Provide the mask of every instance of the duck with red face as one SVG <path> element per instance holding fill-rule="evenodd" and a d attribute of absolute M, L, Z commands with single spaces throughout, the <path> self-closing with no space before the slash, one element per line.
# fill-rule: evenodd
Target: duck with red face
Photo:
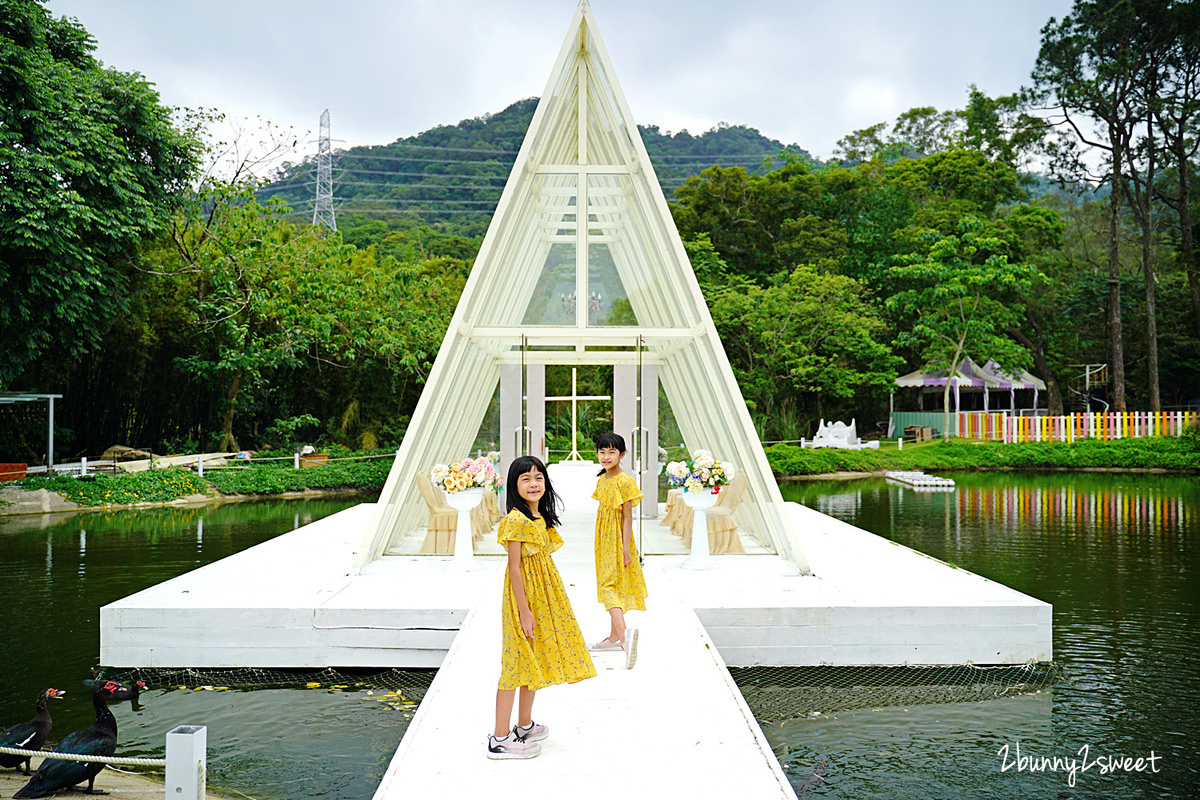
<path fill-rule="evenodd" d="M 65 695 L 64 691 L 48 687 L 40 693 L 35 703 L 35 716 L 32 720 L 12 726 L 0 733 L 0 746 L 18 749 L 39 750 L 45 742 L 52 728 L 52 720 L 46 704 L 46 699 L 62 699 Z M 7 754 L 0 754 L 0 767 L 10 767 L 20 769 L 20 763 L 24 762 L 24 775 L 30 775 L 30 765 L 31 757 Z"/>
<path fill-rule="evenodd" d="M 95 719 L 91 728 L 70 733 L 59 742 L 52 752 L 99 756 L 112 756 L 115 752 L 117 741 L 117 726 L 115 718 L 108 707 L 108 702 L 119 685 L 110 681 L 96 683 L 93 693 L 93 704 L 95 711 Z M 94 784 L 95 777 L 104 767 L 104 763 L 68 761 L 47 757 L 41 764 L 28 783 L 12 797 L 17 798 L 31 798 L 42 797 L 64 788 L 75 786 L 87 781 L 86 793 L 95 795 Z"/>
<path fill-rule="evenodd" d="M 137 680 L 132 683 L 125 683 L 117 681 L 109 681 L 116 686 L 110 699 L 109 702 L 119 702 L 127 700 L 135 700 L 138 698 L 140 691 L 147 688 L 147 684 L 141 680 Z M 83 685 L 90 690 L 94 690 L 97 681 L 89 679 L 82 680 Z"/>

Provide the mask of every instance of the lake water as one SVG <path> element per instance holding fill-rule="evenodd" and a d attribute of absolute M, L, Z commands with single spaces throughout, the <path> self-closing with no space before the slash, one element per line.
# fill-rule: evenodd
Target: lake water
<path fill-rule="evenodd" d="M 1200 705 L 1200 482 L 1196 478 L 1105 474 L 1061 475 L 961 474 L 954 493 L 919 492 L 874 479 L 843 483 L 811 482 L 786 486 L 786 497 L 1054 604 L 1054 660 L 1064 668 L 1065 678 L 1043 694 L 976 703 L 868 709 L 767 727 L 767 734 L 796 785 L 801 787 L 820 763 L 825 767 L 818 796 L 829 798 L 1200 798 L 1200 727 L 1195 714 Z M 1151 757 L 1156 761 L 1142 763 L 1143 772 L 1100 772 L 1112 756 Z M 1059 771 L 1033 771 L 1047 761 Z"/>
<path fill-rule="evenodd" d="M 815 482 L 785 486 L 785 496 L 1054 604 L 1054 655 L 1066 676 L 1046 692 L 978 702 L 869 707 L 763 723 L 768 738 L 802 797 L 862 798 L 1200 798 L 1200 722 L 1198 575 L 1200 571 L 1200 482 L 1193 478 L 1110 475 L 1005 475 L 959 475 L 957 492 L 941 494 L 916 492 L 875 479 L 841 483 Z M 68 700 L 53 706 L 56 736 L 89 725 L 92 713 L 80 680 L 90 675 L 98 654 L 99 606 L 347 507 L 360 500 L 259 502 L 200 509 L 161 509 L 78 515 L 42 526 L 43 518 L 0 518 L 0 588 L 8 615 L 0 645 L 5 691 L 0 693 L 0 728 L 30 718 L 35 693 L 48 685 L 69 690 Z M 164 731 L 181 723 L 209 726 L 210 786 L 232 788 L 255 798 L 370 798 L 411 718 L 413 704 L 355 687 L 337 690 L 321 687 L 242 690 L 155 687 L 137 708 L 116 706 L 123 755 L 160 755 Z M 1103 771 L 1117 755 L 1143 759 L 1143 772 Z"/>

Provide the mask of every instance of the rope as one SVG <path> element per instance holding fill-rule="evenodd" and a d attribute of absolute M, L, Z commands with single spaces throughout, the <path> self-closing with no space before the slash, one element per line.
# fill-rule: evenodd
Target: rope
<path fill-rule="evenodd" d="M 93 756 L 41 750 L 34 751 L 5 747 L 0 747 L 0 753 L 25 757 L 33 757 L 52 758 L 61 760 L 133 766 L 145 766 L 166 767 L 166 759 L 135 758 L 108 756 Z"/>
<path fill-rule="evenodd" d="M 384 458 L 395 458 L 395 452 L 387 452 L 389 453 L 363 455 L 359 456 L 331 457 L 326 460 L 330 461 L 353 460 L 364 460 Z M 249 463 L 256 463 L 270 461 L 293 461 L 295 456 L 255 457 L 245 460 Z M 301 455 L 301 460 L 304 460 L 307 456 Z"/>

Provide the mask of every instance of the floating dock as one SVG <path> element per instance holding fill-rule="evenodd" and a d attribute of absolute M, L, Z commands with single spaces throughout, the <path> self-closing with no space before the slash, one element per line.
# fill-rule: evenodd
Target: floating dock
<path fill-rule="evenodd" d="M 884 474 L 889 481 L 924 490 L 953 490 L 956 485 L 954 479 L 929 475 L 921 471 L 889 471 Z"/>
<path fill-rule="evenodd" d="M 500 591 L 490 568 L 464 574 L 444 570 L 449 557 L 391 556 L 372 563 L 359 575 L 350 566 L 373 507 L 365 503 L 102 607 L 100 663 L 120 667 L 440 667 L 465 619 L 484 593 Z M 1001 664 L 1051 660 L 1051 606 L 1005 586 L 941 562 L 803 506 L 787 504 L 814 574 L 800 577 L 784 560 L 772 555 L 717 555 L 717 570 L 691 572 L 680 567 L 685 555 L 648 556 L 646 560 L 697 615 L 728 666 L 872 665 L 881 664 Z M 554 557 L 566 583 L 594 589 L 593 513 L 584 506 L 565 516 L 561 531 L 567 543 Z M 579 610 L 585 632 L 607 633 L 607 614 L 593 602 Z M 482 567 L 502 562 L 501 550 L 490 540 L 496 555 L 475 557 Z"/>
<path fill-rule="evenodd" d="M 793 797 L 792 789 L 725 666 L 997 664 L 1052 660 L 1050 605 L 805 507 L 788 504 L 814 575 L 804 576 L 775 555 L 720 555 L 714 571 L 684 571 L 682 555 L 647 556 L 648 610 L 628 615 L 643 631 L 636 669 L 625 671 L 619 654 L 597 654 L 598 678 L 539 692 L 534 718 L 553 729 L 540 758 L 518 765 L 487 760 L 483 744 L 492 724 L 500 651 L 499 601 L 505 559 L 492 539 L 481 548 L 496 554 L 476 557 L 480 570 L 464 573 L 446 571 L 449 557 L 396 555 L 380 559 L 356 575 L 350 566 L 373 507 L 364 503 L 101 608 L 101 664 L 119 667 L 441 667 L 375 796 L 379 800 L 399 798 L 414 786 L 437 786 L 451 796 L 539 785 L 579 794 L 589 781 L 619 780 L 637 797 L 659 792 L 699 798 Z M 586 639 L 597 640 L 608 634 L 609 616 L 594 600 L 593 509 L 579 502 L 559 527 L 567 544 L 554 555 Z"/>

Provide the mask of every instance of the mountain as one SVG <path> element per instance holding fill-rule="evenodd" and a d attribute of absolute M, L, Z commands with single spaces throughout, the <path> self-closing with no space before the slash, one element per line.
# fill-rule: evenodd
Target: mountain
<path fill-rule="evenodd" d="M 437 127 L 387 145 L 351 148 L 332 155 L 335 202 L 339 231 L 381 222 L 394 231 L 425 225 L 462 236 L 477 237 L 484 233 L 536 108 L 537 97 L 518 101 L 500 112 Z M 745 167 L 749 171 L 758 172 L 782 166 L 781 153 L 813 162 L 809 152 L 765 137 L 753 128 L 723 124 L 701 134 L 663 132 L 656 126 L 638 126 L 668 201 L 687 178 L 714 164 Z M 260 192 L 260 201 L 275 195 L 292 208 L 294 215 L 311 217 L 314 202 L 316 158 L 294 165 L 287 165 Z"/>

